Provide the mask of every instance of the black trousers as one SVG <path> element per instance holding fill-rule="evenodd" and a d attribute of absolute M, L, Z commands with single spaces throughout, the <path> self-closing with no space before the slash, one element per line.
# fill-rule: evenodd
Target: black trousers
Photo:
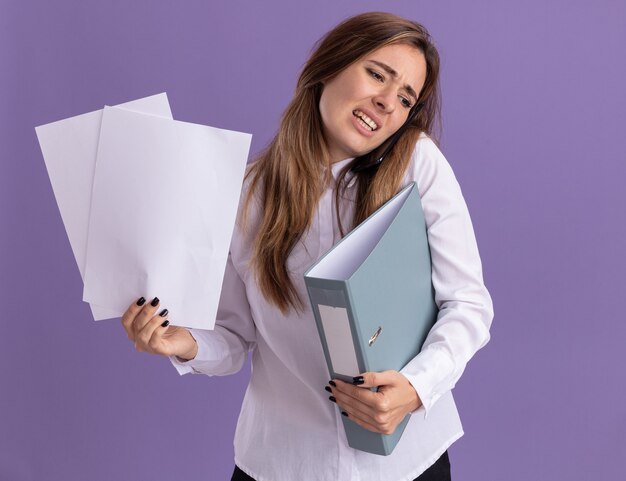
<path fill-rule="evenodd" d="M 417 478 L 413 481 L 451 481 L 451 470 L 447 450 L 438 460 Z M 256 481 L 251 477 L 249 476 L 236 466 L 234 472 L 230 481 Z"/>

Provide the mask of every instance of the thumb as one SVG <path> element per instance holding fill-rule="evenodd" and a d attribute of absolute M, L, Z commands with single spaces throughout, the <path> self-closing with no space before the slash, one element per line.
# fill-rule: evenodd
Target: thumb
<path fill-rule="evenodd" d="M 367 388 L 396 384 L 397 378 L 397 371 L 384 371 L 382 372 L 367 372 L 363 373 L 358 376 L 354 377 L 354 382 L 352 383 L 360 387 Z"/>

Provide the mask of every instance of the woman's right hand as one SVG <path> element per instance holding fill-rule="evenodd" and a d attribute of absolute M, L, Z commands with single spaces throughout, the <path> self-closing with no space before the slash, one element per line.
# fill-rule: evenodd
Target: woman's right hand
<path fill-rule="evenodd" d="M 142 296 L 138 301 L 130 305 L 122 317 L 122 323 L 129 339 L 134 343 L 135 349 L 139 352 L 145 352 L 167 356 L 176 356 L 184 360 L 189 360 L 195 358 L 197 351 L 197 343 L 187 328 L 169 325 L 167 309 L 159 310 L 160 302 L 156 297 L 150 302 L 146 302 Z"/>

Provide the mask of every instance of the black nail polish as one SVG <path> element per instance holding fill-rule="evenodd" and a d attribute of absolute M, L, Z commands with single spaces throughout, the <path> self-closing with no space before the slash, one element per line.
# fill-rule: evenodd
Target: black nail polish
<path fill-rule="evenodd" d="M 136 301 L 136 305 L 141 306 L 146 302 L 144 301 L 146 301 L 144 297 L 143 296 L 141 297 Z"/>
<path fill-rule="evenodd" d="M 335 382 L 331 380 L 330 382 L 329 380 L 329 384 L 334 387 L 336 387 L 336 383 Z"/>
<path fill-rule="evenodd" d="M 326 386 L 325 385 L 325 390 L 328 392 L 332 393 L 332 391 L 330 387 Z"/>
<path fill-rule="evenodd" d="M 158 297 L 156 297 L 150 302 L 151 306 L 155 307 L 159 304 L 159 300 Z"/>
<path fill-rule="evenodd" d="M 168 313 L 169 312 L 168 309 L 163 309 L 159 314 L 160 317 L 165 317 Z"/>
<path fill-rule="evenodd" d="M 347 412 L 343 411 L 342 410 L 341 414 L 347 417 L 349 416 Z"/>
<path fill-rule="evenodd" d="M 165 320 L 161 325 L 161 327 L 166 327 L 168 326 L 170 322 L 169 320 Z"/>
<path fill-rule="evenodd" d="M 360 385 L 365 383 L 363 376 L 358 376 L 353 378 L 353 385 Z"/>
<path fill-rule="evenodd" d="M 336 398 L 333 396 L 329 396 L 329 400 L 336 403 Z"/>

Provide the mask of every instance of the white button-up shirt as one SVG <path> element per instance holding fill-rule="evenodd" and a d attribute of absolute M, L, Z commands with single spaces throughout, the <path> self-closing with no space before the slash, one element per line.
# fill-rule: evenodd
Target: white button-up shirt
<path fill-rule="evenodd" d="M 330 480 L 393 481 L 412 480 L 433 464 L 452 443 L 464 434 L 451 391 L 472 355 L 487 343 L 493 314 L 492 302 L 483 282 L 481 263 L 469 214 L 458 183 L 449 164 L 431 139 L 423 135 L 418 141 L 405 177 L 404 186 L 415 179 L 419 191 L 428 232 L 432 263 L 432 278 L 439 315 L 419 354 L 401 370 L 419 394 L 424 405 L 413 413 L 400 441 L 391 455 L 381 456 L 352 449 L 347 444 L 339 408 L 330 401 L 324 387 L 329 382 L 329 374 L 303 279 L 303 272 L 340 239 L 334 200 L 334 181 L 323 193 L 310 227 L 288 257 L 287 265 L 305 308 L 302 313 L 292 310 L 286 315 L 265 299 L 256 282 L 249 264 L 259 205 L 251 203 L 249 231 L 237 223 L 231 244 L 215 329 L 211 331 L 190 329 L 199 346 L 195 359 L 183 363 L 170 358 L 180 374 L 226 375 L 239 371 L 252 350 L 252 372 L 235 433 L 235 463 L 257 481 Z M 339 207 L 344 228 L 350 227 L 356 186 L 350 185 Z M 351 158 L 332 165 L 333 180 Z"/>

